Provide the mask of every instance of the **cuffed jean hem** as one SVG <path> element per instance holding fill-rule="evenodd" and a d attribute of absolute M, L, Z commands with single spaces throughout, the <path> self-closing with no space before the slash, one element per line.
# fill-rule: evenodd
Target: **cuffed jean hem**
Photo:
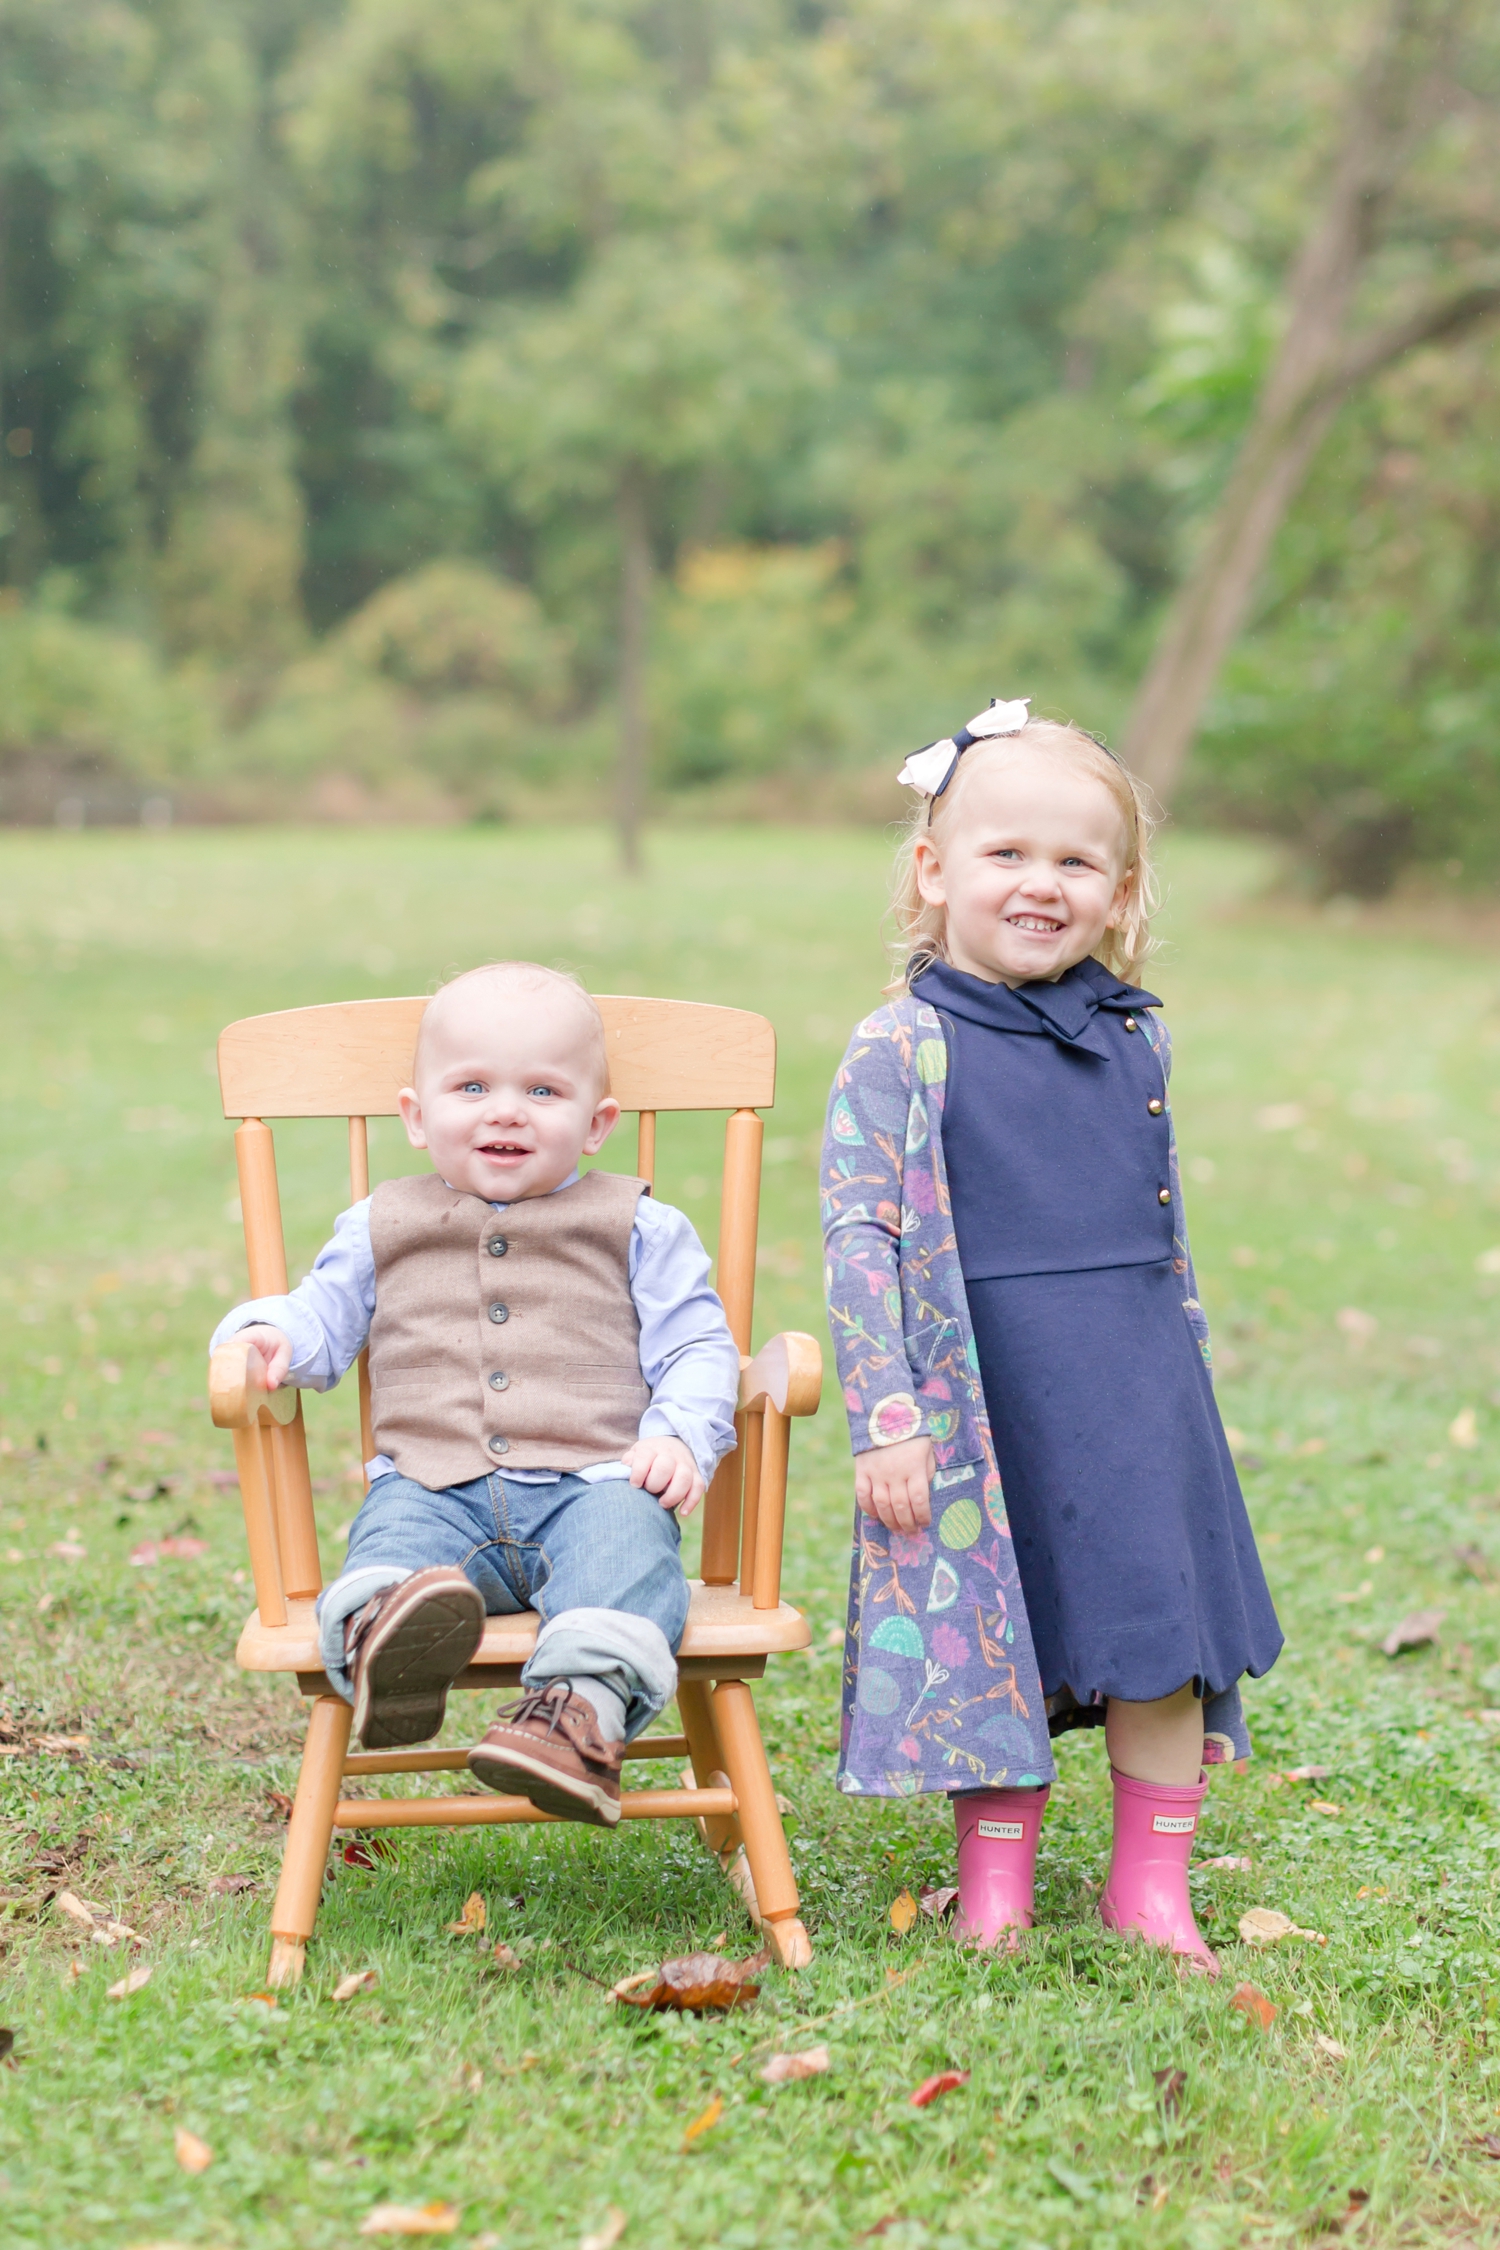
<path fill-rule="evenodd" d="M 346 1572 L 319 1596 L 316 1609 L 319 1631 L 319 1649 L 326 1675 L 338 1694 L 348 1703 L 354 1700 L 353 1682 L 344 1664 L 345 1626 L 348 1618 L 383 1590 L 415 1574 L 411 1569 L 392 1565 L 371 1565 Z"/>
<path fill-rule="evenodd" d="M 584 1678 L 608 1688 L 625 1707 L 624 1736 L 631 1741 L 658 1715 L 676 1691 L 678 1671 L 675 1657 L 663 1631 L 647 1617 L 599 1608 L 581 1607 L 558 1613 L 541 1627 L 533 1653 L 521 1673 L 525 1686 L 541 1685 L 557 1677 Z"/>

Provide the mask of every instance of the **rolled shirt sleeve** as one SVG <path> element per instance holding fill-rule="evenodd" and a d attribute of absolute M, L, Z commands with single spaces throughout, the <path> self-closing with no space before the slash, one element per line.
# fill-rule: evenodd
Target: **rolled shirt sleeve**
<path fill-rule="evenodd" d="M 739 1391 L 739 1357 L 721 1301 L 709 1282 L 709 1259 L 688 1217 L 674 1207 L 642 1195 L 630 1244 L 630 1289 L 640 1325 L 640 1367 L 653 1396 L 639 1424 L 640 1436 L 676 1436 L 688 1446 L 705 1481 L 737 1441 L 733 1418 Z"/>

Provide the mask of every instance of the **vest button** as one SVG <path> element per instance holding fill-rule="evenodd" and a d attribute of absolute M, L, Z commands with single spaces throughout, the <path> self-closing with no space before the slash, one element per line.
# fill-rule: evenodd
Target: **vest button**
<path fill-rule="evenodd" d="M 1164 1109 L 1164 1104 L 1160 1098 L 1151 1098 L 1147 1104 L 1148 1113 L 1153 1117 L 1160 1116 Z"/>
<path fill-rule="evenodd" d="M 1138 1027 L 1137 1021 L 1132 1015 L 1127 1015 L 1124 1020 L 1124 1030 L 1128 1033 L 1133 1033 L 1137 1031 Z"/>
<path fill-rule="evenodd" d="M 501 1435 L 490 1436 L 487 1442 L 488 1448 L 493 1454 L 502 1455 L 508 1452 L 510 1443 L 509 1439 Z"/>
<path fill-rule="evenodd" d="M 509 1319 L 509 1307 L 502 1303 L 492 1303 L 489 1309 L 489 1318 L 492 1323 L 502 1324 Z"/>
<path fill-rule="evenodd" d="M 501 1235 L 490 1239 L 487 1246 L 489 1253 L 492 1257 L 501 1257 L 506 1255 L 509 1247 L 508 1240 Z"/>
<path fill-rule="evenodd" d="M 493 1371 L 488 1378 L 489 1386 L 498 1391 L 508 1388 L 510 1378 L 504 1371 Z"/>
<path fill-rule="evenodd" d="M 1171 1193 L 1170 1189 L 1164 1187 L 1158 1191 L 1158 1200 L 1159 1204 L 1165 1206 L 1170 1204 L 1171 1200 Z"/>

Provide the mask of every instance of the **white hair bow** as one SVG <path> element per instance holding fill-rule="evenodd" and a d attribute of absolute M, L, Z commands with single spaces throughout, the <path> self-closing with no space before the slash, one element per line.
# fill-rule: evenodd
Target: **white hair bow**
<path fill-rule="evenodd" d="M 961 753 L 976 741 L 1017 733 L 1028 723 L 1030 697 L 1011 701 L 994 700 L 952 736 L 927 745 L 907 758 L 898 776 L 899 783 L 912 787 L 930 800 L 941 796 L 949 785 Z"/>

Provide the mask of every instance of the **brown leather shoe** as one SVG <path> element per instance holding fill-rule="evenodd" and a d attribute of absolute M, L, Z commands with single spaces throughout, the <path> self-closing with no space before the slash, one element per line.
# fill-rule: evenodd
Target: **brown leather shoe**
<path fill-rule="evenodd" d="M 620 1819 L 620 1775 L 624 1746 L 603 1740 L 592 1705 L 570 1687 L 566 1679 L 556 1679 L 541 1687 L 528 1689 L 517 1702 L 498 1713 L 481 1743 L 469 1752 L 468 1766 L 484 1784 L 497 1792 L 526 1796 L 538 1809 L 565 1819 L 613 1827 Z"/>
<path fill-rule="evenodd" d="M 354 1687 L 353 1731 L 366 1749 L 400 1747 L 429 1740 L 443 1726 L 448 1689 L 474 1656 L 483 1633 L 485 1613 L 482 1597 L 460 1569 L 432 1566 L 381 1592 L 346 1621 L 346 1662 Z"/>

